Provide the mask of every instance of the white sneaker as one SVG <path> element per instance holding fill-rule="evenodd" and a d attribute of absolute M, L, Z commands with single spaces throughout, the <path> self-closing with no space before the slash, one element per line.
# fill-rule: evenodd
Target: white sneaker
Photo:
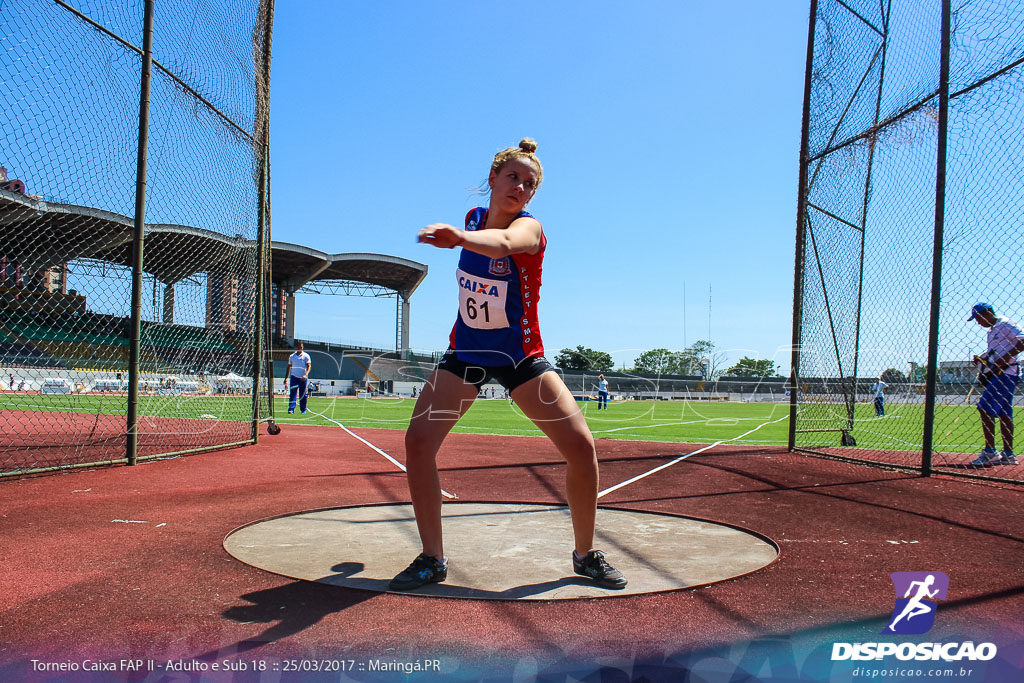
<path fill-rule="evenodd" d="M 976 459 L 972 460 L 970 464 L 977 467 L 987 467 L 999 463 L 1001 459 L 999 454 L 993 449 L 986 448 L 982 450 L 980 454 Z"/>
<path fill-rule="evenodd" d="M 1000 455 L 999 462 L 1001 464 L 1017 465 L 1018 463 L 1017 457 L 1015 455 L 1012 451 L 1007 451 L 1003 450 Z"/>

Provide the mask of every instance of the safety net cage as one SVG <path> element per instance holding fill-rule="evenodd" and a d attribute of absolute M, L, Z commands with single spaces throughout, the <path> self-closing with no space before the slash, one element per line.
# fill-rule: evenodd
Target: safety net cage
<path fill-rule="evenodd" d="M 25 0 L 0 2 L 0 93 L 5 121 L 0 143 L 0 475 L 185 453 L 254 441 L 259 420 L 270 410 L 259 360 L 266 330 L 264 292 L 268 282 L 269 211 L 268 128 L 272 0 L 211 0 L 201 3 L 143 0 L 128 2 Z"/>
<path fill-rule="evenodd" d="M 1024 469 L 1004 462 L 973 464 L 986 441 L 978 405 L 987 390 L 978 379 L 1016 374 L 1016 366 L 990 367 L 988 328 L 969 318 L 976 302 L 990 303 L 997 320 L 1006 317 L 1019 328 L 1024 320 L 1024 70 L 1024 3 L 1020 0 L 974 0 L 926 3 L 903 0 L 818 0 L 811 5 L 797 227 L 791 448 L 926 471 L 1024 481 Z M 998 408 L 983 404 L 994 417 L 994 448 L 1002 452 L 1006 418 Z M 1021 391 L 1012 398 L 1020 422 Z"/>

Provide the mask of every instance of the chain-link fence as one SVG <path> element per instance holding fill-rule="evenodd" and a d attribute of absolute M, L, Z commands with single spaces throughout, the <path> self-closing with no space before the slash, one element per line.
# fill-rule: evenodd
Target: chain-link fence
<path fill-rule="evenodd" d="M 254 380 L 264 324 L 256 313 L 267 245 L 269 72 L 273 0 L 216 0 L 204 3 L 27 0 L 0 3 L 0 95 L 5 117 L 0 156 L 0 474 L 126 460 L 134 437 L 139 458 L 252 441 L 256 424 Z M 134 267 L 137 246 L 142 251 L 141 270 Z"/>
<path fill-rule="evenodd" d="M 979 365 L 973 358 L 989 350 L 988 330 L 969 318 L 975 302 L 991 303 L 997 315 L 1024 322 L 1024 64 L 1024 2 L 1013 0 L 921 3 L 902 0 L 819 0 L 812 2 L 797 244 L 793 367 L 799 394 L 795 395 L 790 447 L 913 468 L 1024 481 L 1024 469 L 1012 467 L 1007 456 L 989 466 L 972 465 L 988 439 L 998 453 L 1008 446 L 1012 419 L 998 419 L 987 436 L 980 415 L 1000 415 L 1004 407 L 977 403 L 986 390 L 976 382 Z M 1017 372 L 1011 361 L 1005 376 Z"/>

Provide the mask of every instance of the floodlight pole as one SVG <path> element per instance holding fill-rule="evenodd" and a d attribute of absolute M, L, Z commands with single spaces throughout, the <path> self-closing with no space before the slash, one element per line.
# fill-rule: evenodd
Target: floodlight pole
<path fill-rule="evenodd" d="M 126 458 L 129 465 L 137 464 L 138 444 L 138 399 L 141 335 L 144 232 L 148 155 L 148 138 L 149 126 L 154 10 L 155 0 L 144 0 L 144 34 L 141 70 L 139 126 L 137 164 L 136 204 L 134 219 L 129 360 L 128 399 L 126 425 Z"/>
<path fill-rule="evenodd" d="M 796 430 L 798 401 L 800 348 L 803 299 L 805 236 L 804 225 L 807 197 L 810 102 L 814 48 L 815 28 L 817 12 L 817 0 L 811 0 L 808 33 L 802 116 L 802 126 L 799 165 L 798 197 L 796 232 L 791 366 L 790 391 L 790 411 L 788 445 L 790 452 L 796 448 Z"/>
<path fill-rule="evenodd" d="M 949 65 L 951 14 L 950 0 L 943 0 L 942 5 L 938 124 L 935 217 L 929 337 L 925 399 L 924 429 L 922 443 L 922 476 L 932 476 L 933 466 L 935 405 L 937 390 L 938 350 L 943 243 L 949 93 Z"/>

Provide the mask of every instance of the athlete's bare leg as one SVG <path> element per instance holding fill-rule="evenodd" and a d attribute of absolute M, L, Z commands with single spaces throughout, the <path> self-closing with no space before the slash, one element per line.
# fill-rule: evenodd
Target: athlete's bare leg
<path fill-rule="evenodd" d="M 424 554 L 440 559 L 444 558 L 441 518 L 441 490 L 436 462 L 436 456 L 443 441 L 461 416 L 469 409 L 478 393 L 476 386 L 445 370 L 435 370 L 419 396 L 405 437 L 407 480 Z"/>
<path fill-rule="evenodd" d="M 995 417 L 983 411 L 979 410 L 980 417 L 983 431 L 984 447 L 990 450 L 994 448 Z"/>
<path fill-rule="evenodd" d="M 1000 420 L 1002 440 L 1004 450 L 1013 453 L 1014 426 L 1014 422 L 1012 418 L 1002 417 Z"/>
<path fill-rule="evenodd" d="M 567 463 L 566 494 L 573 525 L 576 552 L 581 556 L 593 549 L 598 487 L 598 465 L 593 437 L 576 401 L 558 374 L 554 372 L 547 372 L 516 388 L 511 394 L 516 405 L 550 438 Z"/>

